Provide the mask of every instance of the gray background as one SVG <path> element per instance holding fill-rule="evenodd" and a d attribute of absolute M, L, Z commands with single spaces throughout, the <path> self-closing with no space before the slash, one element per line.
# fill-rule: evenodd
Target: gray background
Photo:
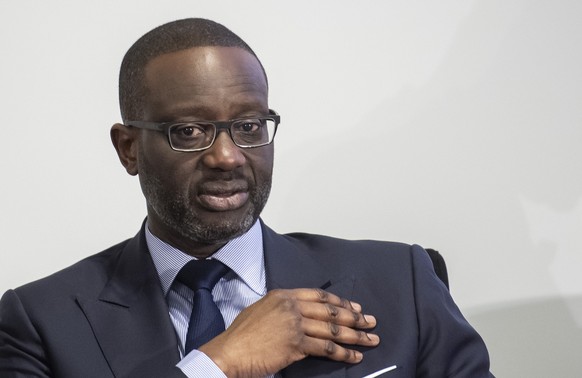
<path fill-rule="evenodd" d="M 347 237 L 405 241 L 439 249 L 448 262 L 453 297 L 489 345 L 493 371 L 500 377 L 571 377 L 580 376 L 582 343 L 582 177 L 582 89 L 582 3 L 577 1 L 404 1 L 167 1 L 163 2 L 140 1 L 0 1 L 0 97 L 2 124 L 0 207 L 0 291 L 14 287 L 57 270 L 135 234 L 146 212 L 137 179 L 125 174 L 109 141 L 108 128 L 120 119 L 116 94 L 118 67 L 127 48 L 148 29 L 171 20 L 195 15 L 221 21 L 246 40 L 262 59 L 270 78 L 270 105 L 283 116 L 277 142 L 274 188 L 263 219 L 279 232 L 304 231 Z"/>

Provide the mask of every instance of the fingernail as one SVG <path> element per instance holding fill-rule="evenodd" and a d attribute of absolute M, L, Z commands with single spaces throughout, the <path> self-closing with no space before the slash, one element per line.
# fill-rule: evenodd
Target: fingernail
<path fill-rule="evenodd" d="M 375 324 L 376 322 L 376 318 L 374 316 L 370 315 L 365 315 L 363 316 L 366 322 L 370 324 Z"/>
<path fill-rule="evenodd" d="M 353 309 L 359 312 L 363 309 L 362 308 L 361 305 L 355 302 L 350 301 L 350 303 Z"/>
<path fill-rule="evenodd" d="M 366 334 L 369 340 L 375 343 L 379 343 L 380 340 L 378 335 L 374 334 L 366 333 L 368 334 Z"/>
<path fill-rule="evenodd" d="M 357 362 L 361 361 L 363 358 L 363 354 L 361 352 L 357 351 L 355 351 L 354 355 Z"/>

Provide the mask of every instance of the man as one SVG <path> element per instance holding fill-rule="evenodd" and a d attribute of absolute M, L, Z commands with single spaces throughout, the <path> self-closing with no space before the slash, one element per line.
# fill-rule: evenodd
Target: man
<path fill-rule="evenodd" d="M 490 377 L 488 355 L 482 340 L 461 315 L 443 284 L 439 281 L 424 250 L 417 246 L 369 241 L 348 241 L 307 234 L 278 235 L 258 219 L 270 192 L 273 163 L 273 140 L 280 117 L 268 105 L 268 85 L 264 68 L 248 45 L 226 28 L 209 20 L 188 19 L 165 24 L 141 37 L 126 54 L 120 71 L 120 106 L 124 123 L 112 126 L 111 137 L 121 162 L 130 175 L 138 175 L 147 206 L 147 218 L 137 236 L 46 278 L 5 293 L 0 304 L 0 376 L 5 377 L 268 377 L 361 377 L 368 376 L 405 377 Z M 211 265 L 222 271 L 203 291 L 189 282 L 207 274 Z M 187 266 L 202 266 L 193 274 Z"/>

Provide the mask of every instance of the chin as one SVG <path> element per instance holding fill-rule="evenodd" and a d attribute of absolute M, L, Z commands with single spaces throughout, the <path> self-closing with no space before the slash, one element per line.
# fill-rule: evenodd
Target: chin
<path fill-rule="evenodd" d="M 201 219 L 204 217 L 186 217 L 190 219 L 184 219 L 176 225 L 175 230 L 184 237 L 198 243 L 212 244 L 225 243 L 232 239 L 241 235 L 248 231 L 258 219 L 258 214 L 251 213 L 247 211 L 239 216 L 233 216 L 232 212 L 214 212 L 211 216 L 206 219 Z"/>

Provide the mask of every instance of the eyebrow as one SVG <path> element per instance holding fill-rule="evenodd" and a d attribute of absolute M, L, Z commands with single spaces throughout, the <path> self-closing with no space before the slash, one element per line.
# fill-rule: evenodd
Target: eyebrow
<path fill-rule="evenodd" d="M 216 109 L 202 105 L 196 105 L 192 106 L 179 107 L 171 110 L 174 115 L 173 118 L 198 118 L 201 120 L 214 120 L 215 117 L 208 115 L 214 114 Z M 235 115 L 228 119 L 234 119 L 247 116 L 244 113 L 254 113 L 249 115 L 268 115 L 268 108 L 258 102 L 254 103 L 237 104 L 228 111 Z"/>

